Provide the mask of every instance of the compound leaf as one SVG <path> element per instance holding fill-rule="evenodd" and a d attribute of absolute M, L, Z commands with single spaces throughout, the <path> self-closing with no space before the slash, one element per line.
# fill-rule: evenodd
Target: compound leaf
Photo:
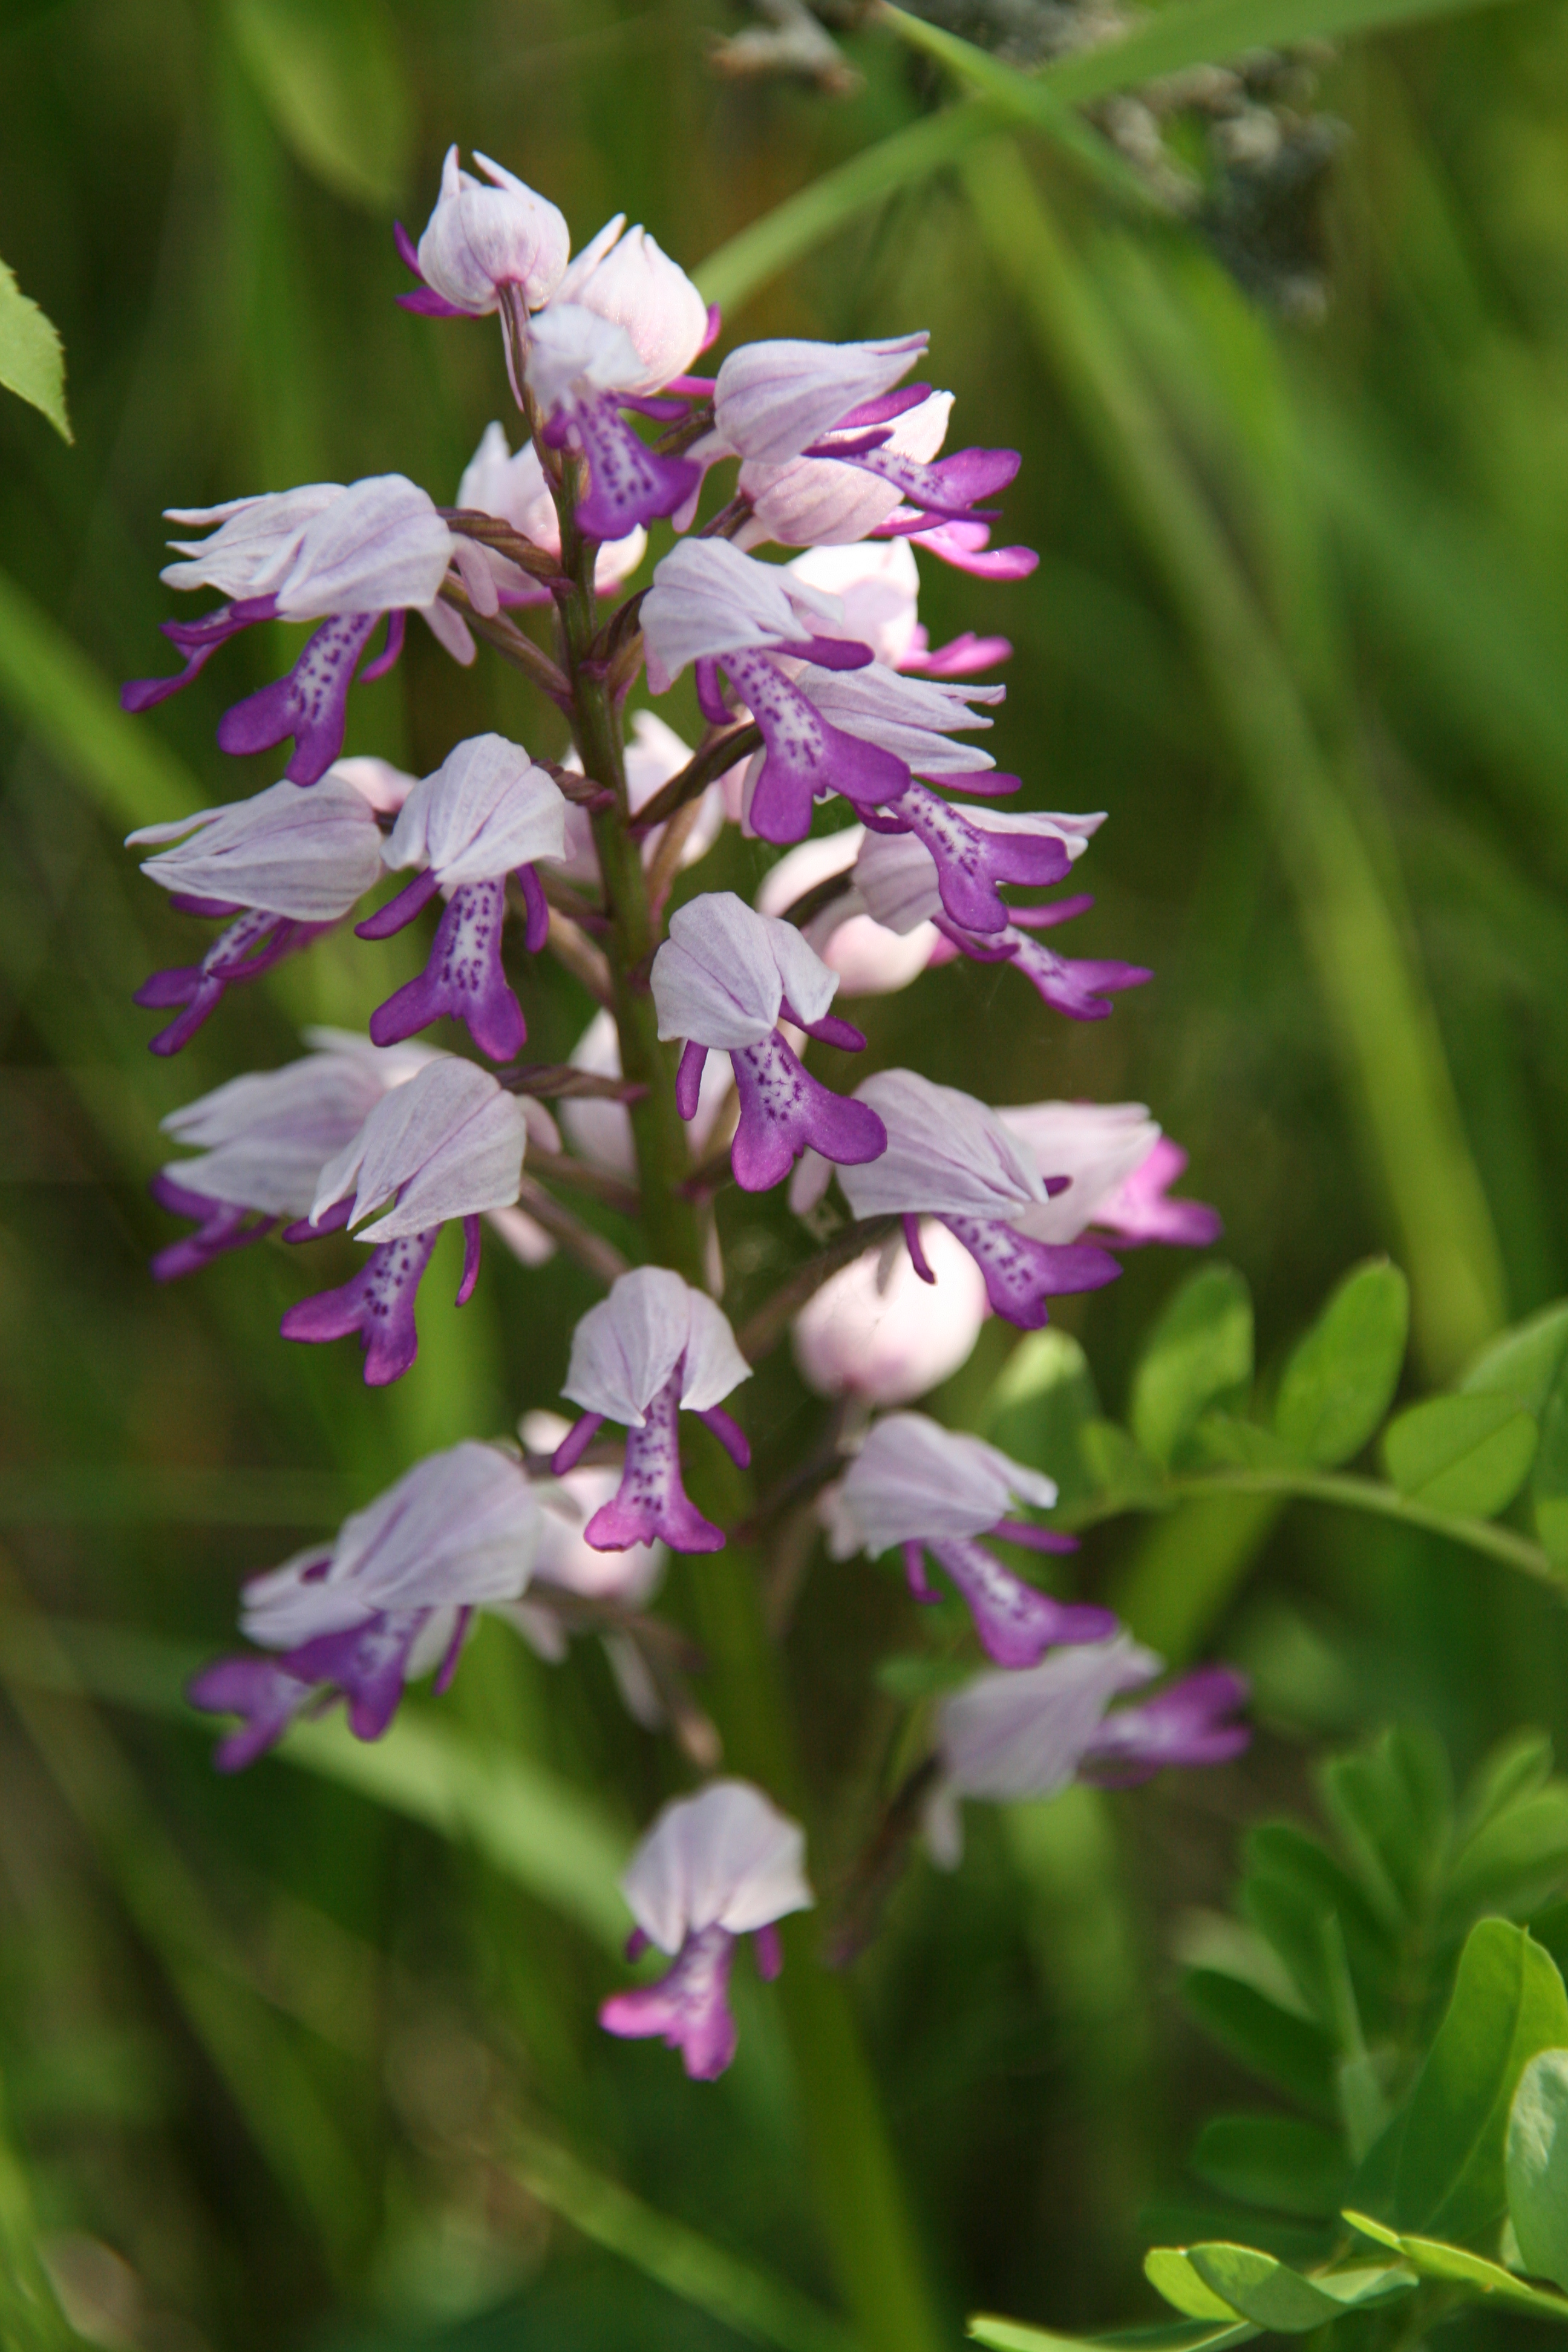
<path fill-rule="evenodd" d="M 1280 1437 L 1320 1468 L 1333 1468 L 1356 1455 L 1382 1423 L 1397 1387 L 1408 1335 L 1409 1289 L 1404 1273 L 1384 1258 L 1356 1266 L 1342 1282 L 1287 1364 L 1275 1407 L 1275 1428 Z"/>

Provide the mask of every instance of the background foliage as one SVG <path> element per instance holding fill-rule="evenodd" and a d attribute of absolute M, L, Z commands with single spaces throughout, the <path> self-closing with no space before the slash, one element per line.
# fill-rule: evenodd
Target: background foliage
<path fill-rule="evenodd" d="M 105 2343 L 264 2347 L 842 2345 L 795 2157 L 787 2069 L 762 1999 L 742 2018 L 742 2061 L 713 2090 L 686 2084 L 665 2052 L 607 2043 L 593 2008 L 616 1978 L 614 1871 L 669 1785 L 664 1753 L 621 1716 L 596 1646 L 550 1671 L 489 1628 L 440 1710 L 371 1756 L 331 1727 L 235 1787 L 181 1715 L 180 1671 L 225 1637 L 239 1577 L 284 1556 L 418 1454 L 552 1402 L 586 1283 L 500 1265 L 460 1322 L 429 1293 L 418 1366 L 395 1391 L 361 1387 L 351 1351 L 285 1349 L 269 1335 L 300 1278 L 269 1247 L 160 1296 L 144 1265 L 163 1112 L 237 1068 L 283 1060 L 310 1018 L 363 1024 L 373 984 L 336 940 L 232 1000 L 172 1068 L 146 1054 L 130 990 L 186 950 L 180 923 L 117 845 L 130 824 L 250 790 L 211 733 L 223 704 L 279 667 L 245 642 L 154 720 L 122 727 L 112 685 L 158 667 L 160 508 L 395 467 L 446 498 L 505 389 L 488 330 L 433 329 L 395 307 L 395 206 L 416 227 L 448 138 L 494 155 L 549 192 L 582 237 L 623 206 L 693 266 L 743 331 L 847 337 L 926 324 L 969 438 L 1015 444 L 1007 530 L 1045 551 L 1038 572 L 1004 592 L 927 570 L 923 615 L 1015 638 L 1005 747 L 1037 807 L 1110 809 L 1078 953 L 1126 954 L 1157 984 L 1078 1029 L 1037 1013 L 1016 981 L 959 965 L 870 1005 L 873 1050 L 990 1098 L 1139 1097 L 1189 1147 L 1256 1301 L 1258 1420 L 1315 1460 L 1310 1382 L 1273 1397 L 1287 1354 L 1352 1261 L 1387 1251 L 1411 1276 L 1409 1398 L 1568 1286 L 1568 26 L 1542 0 L 1352 41 L 1318 105 L 1346 125 L 1324 205 L 1321 323 L 1280 318 L 1272 219 L 1236 231 L 1237 183 L 1215 184 L 1208 236 L 1121 206 L 1056 141 L 974 142 L 817 237 L 730 242 L 818 176 L 920 128 L 950 85 L 946 65 L 884 27 L 845 37 L 858 87 L 835 99 L 787 79 L 725 79 L 707 56 L 718 0 L 61 0 L 0 12 L 0 256 L 63 337 L 74 449 L 39 413 L 0 401 L 0 2279 L 9 2341 L 69 2341 L 30 2251 L 44 2247 L 77 2323 Z M 1270 2112 L 1236 2056 L 1220 2059 L 1182 2006 L 1182 1966 L 1244 1979 L 1268 1966 L 1256 1903 L 1233 1908 L 1240 1834 L 1263 1816 L 1322 1823 L 1312 1759 L 1412 1722 L 1460 1780 L 1522 1720 L 1563 1748 L 1565 1631 L 1546 1584 L 1415 1522 L 1291 1500 L 1282 1486 L 1163 1494 L 1159 1517 L 1108 1519 L 1087 1538 L 1084 1588 L 1113 1598 L 1173 1659 L 1211 1648 L 1257 1676 L 1261 1734 L 1244 1764 L 1131 1797 L 975 1817 L 963 1874 L 901 1887 L 858 1984 L 942 2294 L 1085 2327 L 1158 2308 L 1136 2265 L 1150 2239 L 1206 2230 L 1224 2135 L 1190 2168 L 1196 2126 L 1221 2107 Z M 808 1562 L 790 1630 L 831 1872 L 870 1818 L 910 1692 L 943 1636 L 869 1572 Z M 423 772 L 461 735 L 496 725 L 553 752 L 557 725 L 514 677 L 457 670 L 413 631 L 392 679 L 353 699 L 349 744 Z M 1156 1254 L 1066 1303 L 1098 1390 L 1077 1419 L 1130 1420 L 1143 1449 L 1182 1471 L 1148 1374 L 1131 1381 L 1148 1327 L 1185 1270 Z M 934 1409 L 1071 1466 L 1050 1437 L 1076 1359 L 1005 1363 L 1014 1334 L 993 1325 Z M 817 1412 L 784 1364 L 757 1381 L 748 1415 L 764 1462 L 783 1459 Z M 540 1052 L 563 1059 L 592 1008 L 567 978 L 538 976 L 529 1003 Z M 799 1249 L 781 1209 L 744 1268 L 762 1297 Z M 1222 1337 L 1204 1403 L 1240 1411 L 1253 1369 Z M 750 889 L 752 853 L 732 840 L 705 881 Z"/>

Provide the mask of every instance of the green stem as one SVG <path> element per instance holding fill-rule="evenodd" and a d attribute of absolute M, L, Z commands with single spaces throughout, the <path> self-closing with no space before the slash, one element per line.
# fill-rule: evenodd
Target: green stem
<path fill-rule="evenodd" d="M 822 1968 L 815 1921 L 805 1916 L 783 1922 L 786 1960 L 780 1990 L 825 2231 L 846 2305 L 866 2352 L 936 2352 L 942 2338 L 874 2080 L 845 1981 Z M 574 686 L 574 730 L 586 776 L 616 793 L 616 805 L 595 818 L 595 835 L 612 930 L 607 941 L 623 1076 L 647 1088 L 630 1110 L 648 1255 L 704 1287 L 701 1213 L 681 1189 L 689 1165 L 685 1131 L 676 1106 L 672 1058 L 659 1042 L 647 971 L 657 942 L 638 843 L 631 836 L 618 716 L 594 646 L 597 627 L 592 570 L 596 550 L 576 532 L 569 478 L 560 496 L 563 565 L 574 584 L 561 604 L 563 665 Z M 779 1657 L 764 1626 L 755 1559 L 732 1544 L 717 1555 L 691 1557 L 687 1565 L 698 1633 L 710 1660 L 709 1697 L 730 1769 L 759 1781 L 790 1812 L 806 1818 L 805 1790 Z M 735 1528 L 752 1515 L 750 1484 L 703 1432 L 691 1442 L 693 1500 L 715 1520 Z"/>
<path fill-rule="evenodd" d="M 1389 1484 L 1363 1476 L 1282 1465 L 1200 1473 L 1171 1479 L 1156 1497 L 1136 1504 L 1115 1500 L 1102 1511 L 1092 1506 L 1072 1515 L 1072 1525 L 1079 1528 L 1121 1515 L 1130 1508 L 1162 1510 L 1169 1505 L 1245 1496 L 1273 1496 L 1320 1502 L 1380 1516 L 1442 1537 L 1500 1561 L 1550 1587 L 1559 1598 L 1568 1600 L 1568 1581 L 1542 1546 L 1507 1526 L 1448 1513 L 1405 1495 Z"/>
<path fill-rule="evenodd" d="M 1296 679 L 1240 562 L 1121 344 L 1114 321 L 1051 220 L 1027 167 L 1010 142 L 993 142 L 963 161 L 964 186 L 997 266 L 1016 291 L 1026 318 L 1184 619 L 1213 702 L 1283 867 L 1375 1178 L 1389 1202 L 1411 1279 L 1416 1345 L 1435 1379 L 1447 1379 L 1504 1318 L 1500 1255 L 1421 971 L 1382 889 L 1375 860 L 1307 711 Z"/>

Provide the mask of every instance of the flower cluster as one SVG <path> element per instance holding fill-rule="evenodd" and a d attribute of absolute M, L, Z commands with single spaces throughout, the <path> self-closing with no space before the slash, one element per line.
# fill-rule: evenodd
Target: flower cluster
<path fill-rule="evenodd" d="M 961 1801 L 1051 1794 L 1076 1776 L 1110 1786 L 1237 1753 L 1241 1682 L 1215 1668 L 1118 1707 L 1161 1670 L 1100 1604 L 1058 1597 L 1007 1557 L 1072 1553 L 1049 1475 L 907 1407 L 963 1361 L 988 1314 L 1034 1331 L 1057 1298 L 1114 1280 L 1119 1247 L 1212 1241 L 1215 1213 L 1168 1193 L 1186 1160 L 1141 1105 L 1048 1101 L 1000 1109 L 906 1068 L 877 1068 L 846 1093 L 806 1066 L 811 1046 L 866 1050 L 837 1001 L 891 992 L 959 957 L 1016 967 L 1057 1013 L 1097 1021 L 1145 970 L 1057 955 L 1039 937 L 1092 902 L 1028 897 L 1068 879 L 1104 816 L 1016 810 L 990 751 L 1008 641 L 970 633 L 933 648 L 918 619 L 918 551 L 986 582 L 1025 578 L 1036 556 L 990 538 L 1016 452 L 945 446 L 952 395 L 917 381 L 924 333 L 843 344 L 772 339 L 729 351 L 711 377 L 689 373 L 721 322 L 647 231 L 616 215 L 575 256 L 561 213 L 501 166 L 451 151 L 423 235 L 397 235 L 423 317 L 497 317 L 522 436 L 489 425 L 447 508 L 395 474 L 180 509 L 167 583 L 222 599 L 200 619 L 164 625 L 184 669 L 124 689 L 129 709 L 158 704 L 255 622 L 312 625 L 292 669 L 226 711 L 217 740 L 234 754 L 291 747 L 281 778 L 253 795 L 130 836 L 177 913 L 223 926 L 197 961 L 154 973 L 137 1002 L 171 1015 L 152 1050 L 177 1054 L 239 985 L 349 919 L 368 948 L 429 919 L 423 971 L 366 1003 L 366 1034 L 311 1031 L 302 1058 L 218 1086 L 164 1121 L 186 1153 L 153 1177 L 154 1201 L 191 1226 L 153 1258 L 159 1280 L 192 1274 L 241 1244 L 353 1236 L 369 1255 L 282 1316 L 287 1339 L 358 1338 L 369 1384 L 395 1381 L 416 1359 L 416 1292 L 447 1223 L 462 1227 L 464 1302 L 488 1219 L 526 1265 L 567 1247 L 607 1290 L 577 1323 L 561 1390 L 579 1418 L 525 1415 L 517 1447 L 468 1441 L 418 1464 L 336 1536 L 246 1584 L 241 1625 L 254 1647 L 196 1677 L 194 1702 L 238 1719 L 217 1760 L 247 1765 L 305 1713 L 342 1698 L 355 1737 L 384 1733 L 411 1679 L 449 1680 L 478 1612 L 501 1616 L 551 1660 L 583 1629 L 604 1637 L 628 1706 L 711 1770 L 718 1739 L 686 1690 L 683 1635 L 647 1612 L 669 1554 L 719 1553 L 736 1520 L 750 1444 L 726 1403 L 789 1326 L 805 1385 L 835 1402 L 818 1453 L 785 1492 L 816 1498 L 833 1560 L 899 1551 L 917 1601 L 956 1589 L 990 1665 L 938 1708 L 921 1782 L 932 1854 L 957 1860 Z M 739 1937 L 775 1972 L 780 1918 L 810 1906 L 803 1831 L 751 1783 L 728 1777 L 665 1807 L 624 1880 L 636 1935 L 672 1964 L 604 2004 L 612 2033 L 664 2036 L 699 2079 L 722 2072 L 735 2045 L 726 1991 Z M 395 662 L 411 609 L 461 664 L 488 640 L 557 706 L 561 740 L 469 737 L 421 778 L 343 751 L 350 691 Z M 742 1195 L 784 1184 L 795 1215 L 820 1229 L 835 1180 L 856 1226 L 738 1335 L 710 1205 L 727 1166 Z M 527 959 L 550 950 L 596 992 L 601 1006 L 565 1068 L 523 1063 Z M 670 893 L 730 826 L 781 850 L 752 905 L 725 888 Z M 692 747 L 654 711 L 624 712 L 639 674 L 657 698 L 689 670 L 706 734 Z M 646 1222 L 645 1262 L 630 1266 L 592 1218 L 602 1205 Z M 682 1413 L 703 1422 L 735 1467 L 710 1460 L 687 1493 Z M 660 525 L 668 539 L 641 594 L 624 595 Z M 522 624 L 553 619 L 549 650 Z"/>

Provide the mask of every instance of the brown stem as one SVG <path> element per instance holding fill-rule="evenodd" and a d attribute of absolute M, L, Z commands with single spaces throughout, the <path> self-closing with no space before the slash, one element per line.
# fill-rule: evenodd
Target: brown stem
<path fill-rule="evenodd" d="M 479 614 L 460 583 L 449 577 L 441 589 L 442 597 L 460 613 L 470 629 L 531 678 L 531 682 L 563 709 L 570 705 L 572 691 L 569 679 L 552 659 L 500 612 L 491 617 Z"/>
<path fill-rule="evenodd" d="M 549 950 L 602 1006 L 613 1009 L 616 1001 L 614 982 L 609 962 L 602 951 L 571 918 L 552 907 L 550 919 Z"/>
<path fill-rule="evenodd" d="M 491 548 L 536 579 L 552 585 L 565 578 L 557 558 L 517 530 L 511 524 L 479 509 L 437 509 L 453 531 Z"/>
<path fill-rule="evenodd" d="M 762 747 L 761 729 L 749 722 L 717 733 L 710 733 L 688 764 L 637 813 L 633 830 L 644 837 L 658 825 L 667 823 L 686 802 L 696 799 L 716 778 Z"/>
<path fill-rule="evenodd" d="M 567 1154 L 552 1152 L 535 1148 L 530 1150 L 529 1166 L 540 1179 L 569 1186 L 630 1217 L 639 1213 L 640 1197 L 637 1189 L 621 1179 Z"/>
<path fill-rule="evenodd" d="M 576 1218 L 537 1181 L 525 1172 L 521 1179 L 517 1204 L 595 1278 L 609 1286 L 628 1270 L 628 1261 L 614 1244 Z"/>
<path fill-rule="evenodd" d="M 637 1099 L 643 1090 L 639 1086 L 568 1065 L 519 1065 L 495 1072 L 498 1082 L 506 1091 L 541 1100 L 578 1099 L 611 1100 L 626 1104 Z"/>

